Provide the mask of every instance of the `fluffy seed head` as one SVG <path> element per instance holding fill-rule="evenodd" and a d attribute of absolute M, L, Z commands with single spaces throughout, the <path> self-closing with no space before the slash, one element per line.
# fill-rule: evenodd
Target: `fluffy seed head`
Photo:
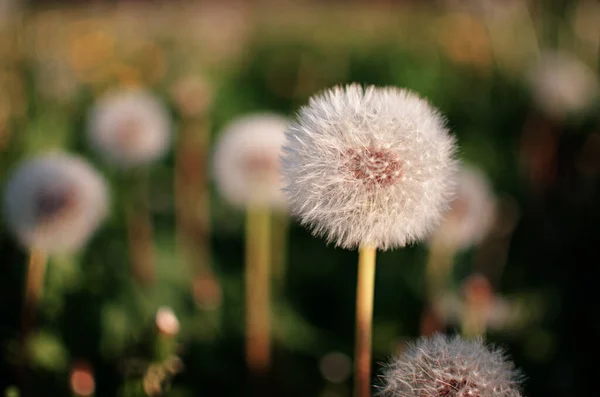
<path fill-rule="evenodd" d="M 442 117 L 428 102 L 407 90 L 393 87 L 381 88 L 370 86 L 365 89 L 355 83 L 345 87 L 336 87 L 310 99 L 309 104 L 301 109 L 297 120 L 287 129 L 283 160 L 284 190 L 292 212 L 300 217 L 302 223 L 310 226 L 314 234 L 325 236 L 328 241 L 345 248 L 354 248 L 364 243 L 380 249 L 394 248 L 422 239 L 437 225 L 453 193 L 453 175 L 456 165 L 453 158 L 455 149 L 454 139 L 449 135 Z"/>
<path fill-rule="evenodd" d="M 4 194 L 4 215 L 9 227 L 24 245 L 30 248 L 40 249 L 50 254 L 76 251 L 86 242 L 108 213 L 108 192 L 104 181 L 98 173 L 81 158 L 65 154 L 54 153 L 27 161 L 14 171 L 7 183 Z"/>
<path fill-rule="evenodd" d="M 497 349 L 486 347 L 481 339 L 466 341 L 457 336 L 449 337 L 440 334 L 436 334 L 431 337 L 423 337 L 407 349 L 404 353 L 389 364 L 384 377 L 385 383 L 380 393 L 387 397 L 521 397 L 519 384 L 520 376 L 513 364 L 505 359 L 503 352 Z"/>
<path fill-rule="evenodd" d="M 276 208 L 284 208 L 285 200 L 281 191 L 280 163 L 281 149 L 285 139 L 284 131 L 290 120 L 276 114 L 261 113 L 243 116 L 227 125 L 221 133 L 214 154 L 214 170 L 217 187 L 223 197 L 233 204 L 244 207 L 254 205 Z"/>
<path fill-rule="evenodd" d="M 109 162 L 125 168 L 143 165 L 152 162 L 165 153 L 169 146 L 171 133 L 170 118 L 163 104 L 150 94 L 144 91 L 131 89 L 109 93 L 99 99 L 89 114 L 88 138 L 91 146 Z"/>
<path fill-rule="evenodd" d="M 450 210 L 445 216 L 443 221 L 431 236 L 431 242 L 455 249 L 464 249 L 481 241 L 491 229 L 495 219 L 495 203 L 488 180 L 480 170 L 471 166 L 463 165 L 457 174 L 457 190 L 454 198 L 450 205 Z"/>
<path fill-rule="evenodd" d="M 575 56 L 562 52 L 545 52 L 530 73 L 530 79 L 533 98 L 538 107 L 550 116 L 559 117 L 572 113 L 577 113 L 585 111 L 598 95 L 599 84 L 596 75 L 588 66 Z"/>

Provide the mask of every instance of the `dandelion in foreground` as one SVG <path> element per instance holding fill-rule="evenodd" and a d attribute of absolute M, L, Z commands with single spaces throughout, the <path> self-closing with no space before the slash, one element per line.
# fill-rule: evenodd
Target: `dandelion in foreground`
<path fill-rule="evenodd" d="M 410 91 L 393 87 L 381 88 L 372 86 L 365 88 L 354 84 L 344 87 L 336 87 L 310 99 L 308 106 L 301 108 L 297 121 L 287 128 L 283 159 L 284 189 L 291 211 L 316 234 L 344 248 L 359 248 L 359 263 L 357 293 L 355 379 L 357 396 L 362 397 L 370 395 L 371 328 L 376 249 L 390 249 L 421 240 L 437 225 L 453 194 L 453 176 L 456 165 L 454 158 L 455 144 L 446 127 L 442 116 L 425 100 Z"/>
<path fill-rule="evenodd" d="M 26 365 L 26 343 L 33 323 L 35 311 L 42 292 L 48 255 L 73 253 L 85 244 L 107 215 L 108 211 L 108 192 L 104 181 L 98 173 L 82 159 L 66 154 L 54 153 L 29 160 L 20 165 L 10 176 L 5 187 L 4 198 L 4 215 L 9 228 L 30 252 L 24 296 L 21 337 L 24 350 L 23 365 Z"/>
<path fill-rule="evenodd" d="M 116 165 L 125 170 L 143 171 L 140 167 L 147 165 L 156 160 L 166 152 L 170 145 L 171 122 L 166 109 L 159 100 L 141 89 L 128 89 L 107 93 L 96 102 L 89 115 L 88 135 L 90 146 L 95 150 L 109 163 Z M 126 212 L 130 257 L 134 278 L 142 285 L 152 284 L 155 280 L 153 235 L 152 224 L 148 208 L 147 188 L 144 171 L 125 175 L 130 178 L 126 183 L 129 196 Z"/>
<path fill-rule="evenodd" d="M 270 364 L 270 293 L 272 258 L 272 249 L 271 216 L 273 210 L 282 210 L 286 202 L 281 192 L 280 167 L 280 158 L 285 137 L 284 133 L 288 123 L 287 119 L 279 115 L 263 113 L 244 116 L 227 125 L 221 134 L 214 153 L 214 170 L 217 187 L 223 197 L 233 204 L 246 209 L 246 358 L 249 368 L 256 372 L 265 372 Z"/>
<path fill-rule="evenodd" d="M 584 112 L 598 96 L 599 87 L 597 77 L 591 68 L 578 58 L 566 52 L 544 52 L 538 62 L 530 71 L 530 82 L 534 101 L 539 108 L 548 115 L 559 118 L 569 114 L 574 114 Z"/>
<path fill-rule="evenodd" d="M 144 165 L 156 160 L 166 152 L 170 144 L 171 128 L 171 122 L 167 111 L 163 104 L 150 94 L 141 90 L 128 89 L 121 91 L 110 92 L 98 100 L 90 112 L 89 116 L 88 137 L 91 146 L 110 163 L 126 168 Z"/>
<path fill-rule="evenodd" d="M 389 364 L 383 378 L 385 383 L 382 388 L 381 395 L 388 397 L 510 397 L 520 397 L 520 375 L 512 363 L 508 361 L 501 350 L 486 346 L 481 339 L 466 341 L 457 336 L 451 337 L 437 334 L 431 337 L 422 338 L 412 345 L 399 357 Z"/>

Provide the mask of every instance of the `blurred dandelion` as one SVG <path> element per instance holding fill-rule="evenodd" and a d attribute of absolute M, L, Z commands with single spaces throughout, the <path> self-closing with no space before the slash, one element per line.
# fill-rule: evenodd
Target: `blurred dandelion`
<path fill-rule="evenodd" d="M 217 187 L 223 197 L 235 205 L 245 208 L 247 217 L 246 244 L 246 317 L 247 325 L 246 356 L 249 367 L 255 372 L 265 372 L 270 364 L 270 291 L 272 259 L 271 212 L 285 209 L 285 200 L 281 192 L 280 165 L 281 148 L 285 139 L 284 131 L 288 124 L 287 118 L 274 114 L 254 114 L 242 117 L 225 127 L 216 146 L 214 157 L 214 169 Z"/>
<path fill-rule="evenodd" d="M 110 163 L 123 168 L 129 168 L 144 165 L 156 160 L 168 150 L 171 137 L 171 122 L 167 111 L 163 104 L 150 94 L 141 90 L 133 89 L 127 89 L 106 94 L 98 100 L 91 110 L 89 116 L 88 137 L 91 147 Z"/>
<path fill-rule="evenodd" d="M 48 254 L 69 253 L 77 250 L 83 246 L 108 213 L 108 192 L 104 181 L 96 171 L 82 159 L 67 154 L 53 153 L 24 162 L 12 173 L 5 187 L 4 214 L 9 227 L 15 234 L 23 245 L 34 251 L 39 251 Z"/>
<path fill-rule="evenodd" d="M 574 55 L 566 52 L 551 52 L 547 51 L 540 56 L 536 65 L 531 69 L 529 78 L 534 102 L 541 111 L 551 117 L 559 119 L 571 114 L 577 114 L 585 112 L 598 96 L 598 80 L 594 71 Z"/>
<path fill-rule="evenodd" d="M 433 310 L 445 323 L 456 324 L 460 325 L 463 336 L 468 337 L 484 335 L 488 329 L 504 329 L 511 328 L 532 320 L 525 310 L 524 304 L 513 302 L 497 294 L 487 277 L 481 274 L 475 273 L 466 278 L 461 287 L 460 295 L 450 292 L 439 295 L 433 302 Z"/>
<path fill-rule="evenodd" d="M 437 225 L 452 196 L 455 161 L 453 157 L 455 149 L 454 140 L 448 133 L 441 115 L 423 99 L 409 91 L 393 87 L 381 88 L 371 86 L 364 89 L 356 83 L 345 87 L 336 87 L 310 99 L 308 106 L 301 108 L 297 121 L 287 129 L 283 160 L 284 189 L 292 212 L 317 235 L 344 248 L 359 248 L 359 263 L 357 293 L 355 378 L 356 396 L 370 396 L 371 331 L 376 249 L 390 249 L 421 240 Z"/>
<path fill-rule="evenodd" d="M 263 113 L 244 116 L 227 125 L 220 135 L 214 154 L 214 165 L 215 179 L 219 193 L 232 204 L 245 208 L 256 206 L 277 209 L 285 209 L 285 199 L 281 191 L 282 186 L 279 171 L 279 159 L 281 155 L 281 148 L 285 140 L 284 130 L 290 122 L 285 118 L 276 114 Z"/>
<path fill-rule="evenodd" d="M 451 337 L 437 334 L 431 337 L 423 337 L 407 349 L 404 353 L 389 364 L 383 377 L 384 384 L 381 388 L 381 395 L 392 397 L 426 397 L 449 396 L 521 397 L 520 384 L 521 376 L 512 363 L 508 361 L 501 350 L 485 346 L 482 339 L 466 341 L 457 336 Z"/>
<path fill-rule="evenodd" d="M 155 325 L 158 332 L 158 336 L 156 340 L 155 351 L 156 357 L 161 360 L 165 359 L 175 352 L 177 345 L 176 338 L 180 330 L 180 323 L 178 318 L 172 308 L 166 306 L 158 307 L 155 317 Z"/>
<path fill-rule="evenodd" d="M 177 317 L 172 309 L 168 307 L 160 307 L 157 311 L 155 318 L 156 327 L 158 331 L 162 334 L 172 337 L 178 335 L 180 325 Z"/>
<path fill-rule="evenodd" d="M 69 378 L 71 389 L 76 396 L 93 396 L 95 389 L 95 381 L 92 367 L 86 361 L 75 361 L 72 365 Z"/>
<path fill-rule="evenodd" d="M 48 255 L 56 254 L 71 253 L 79 249 L 85 244 L 107 215 L 108 211 L 108 191 L 104 181 L 94 169 L 79 157 L 61 153 L 51 153 L 24 162 L 11 174 L 5 187 L 4 198 L 4 215 L 9 228 L 30 252 L 24 296 L 21 337 L 23 349 L 23 366 L 27 361 L 26 343 L 33 326 L 35 312 L 42 293 Z"/>
<path fill-rule="evenodd" d="M 456 195 L 451 203 L 449 211 L 442 222 L 429 238 L 430 249 L 426 272 L 428 287 L 428 295 L 433 299 L 435 295 L 443 293 L 453 265 L 453 258 L 457 251 L 466 249 L 481 242 L 490 231 L 494 223 L 496 210 L 495 201 L 490 184 L 483 172 L 477 168 L 467 165 L 462 165 L 456 177 L 457 187 Z"/>
<path fill-rule="evenodd" d="M 129 194 L 126 212 L 130 254 L 134 277 L 143 285 L 153 284 L 155 280 L 153 234 L 147 199 L 146 174 L 138 168 L 156 160 L 168 150 L 171 137 L 171 122 L 166 109 L 158 100 L 148 93 L 141 90 L 127 89 L 108 93 L 98 99 L 89 114 L 88 137 L 90 145 L 109 163 L 119 166 L 121 169 L 131 171 L 127 176 L 132 179 L 126 182 Z"/>

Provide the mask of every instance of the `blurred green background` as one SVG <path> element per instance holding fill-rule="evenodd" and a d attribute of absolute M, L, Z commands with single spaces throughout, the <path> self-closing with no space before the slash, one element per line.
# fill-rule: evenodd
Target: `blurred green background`
<path fill-rule="evenodd" d="M 411 88 L 427 98 L 444 113 L 460 145 L 459 156 L 487 173 L 500 203 L 499 227 L 479 245 L 457 256 L 452 277 L 456 289 L 472 271 L 487 273 L 497 293 L 516 303 L 523 314 L 519 323 L 488 332 L 488 339 L 504 347 L 525 375 L 525 396 L 594 396 L 600 344 L 596 266 L 600 229 L 600 122 L 598 98 L 583 111 L 550 114 L 536 104 L 530 79 L 542 52 L 570 52 L 598 76 L 600 55 L 600 7 L 597 1 L 487 1 L 327 3 L 211 2 L 194 3 L 136 2 L 67 4 L 15 4 L 0 9 L 0 184 L 19 161 L 56 147 L 79 153 L 95 164 L 109 181 L 112 189 L 111 216 L 81 253 L 50 260 L 34 338 L 32 395 L 77 396 L 71 389 L 73 368 L 82 362 L 93 371 L 96 396 L 141 396 L 149 367 L 165 359 L 156 349 L 162 342 L 154 324 L 158 307 L 171 306 L 182 324 L 174 346 L 163 347 L 183 360 L 183 369 L 172 376 L 164 396 L 252 396 L 243 356 L 243 323 L 244 216 L 215 193 L 210 174 L 211 148 L 221 128 L 236 116 L 255 111 L 273 111 L 291 116 L 312 94 L 332 85 L 353 82 Z M 264 382 L 262 395 L 342 397 L 351 395 L 351 380 L 339 360 L 332 364 L 342 375 L 327 378 L 322 358 L 333 351 L 352 358 L 357 253 L 329 247 L 292 221 L 287 242 L 288 271 L 284 286 L 274 296 L 274 370 Z M 86 115 L 96 96 L 116 86 L 142 86 L 152 91 L 168 105 L 174 124 L 173 148 L 147 175 L 159 281 L 151 287 L 141 287 L 131 279 L 124 208 L 128 178 L 99 160 L 85 143 Z M 428 249 L 426 243 L 378 255 L 374 320 L 374 373 L 403 344 L 419 335 L 425 306 L 424 272 Z M 14 396 L 21 300 L 27 256 L 0 221 L 0 392 Z M 191 167 L 192 195 L 209 207 L 208 218 L 195 219 L 200 230 L 190 244 L 204 255 L 198 267 L 213 270 L 215 276 L 197 285 L 177 243 L 177 177 Z M 277 228 L 286 224 L 281 215 Z"/>

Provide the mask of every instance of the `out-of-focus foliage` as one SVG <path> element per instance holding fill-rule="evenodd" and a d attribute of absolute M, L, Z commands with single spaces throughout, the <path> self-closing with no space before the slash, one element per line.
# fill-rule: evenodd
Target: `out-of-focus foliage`
<path fill-rule="evenodd" d="M 97 396 L 141 396 L 151 374 L 170 375 L 168 396 L 246 396 L 248 381 L 243 359 L 243 214 L 217 196 L 208 177 L 211 257 L 204 265 L 213 268 L 220 287 L 202 284 L 194 295 L 193 271 L 183 258 L 177 235 L 176 181 L 182 138 L 199 137 L 197 151 L 186 154 L 199 175 L 210 173 L 210 146 L 220 128 L 237 115 L 257 110 L 274 111 L 291 116 L 313 93 L 331 85 L 352 82 L 407 87 L 420 93 L 443 111 L 460 145 L 460 157 L 485 170 L 499 198 L 500 218 L 492 234 L 477 247 L 457 256 L 452 282 L 456 288 L 473 271 L 487 274 L 496 290 L 515 302 L 523 314 L 520 325 L 488 334 L 490 340 L 503 344 L 526 375 L 525 395 L 586 395 L 600 345 L 594 280 L 587 273 L 588 253 L 596 263 L 599 232 L 600 121 L 597 100 L 585 112 L 554 119 L 536 107 L 526 78 L 542 49 L 571 51 L 598 75 L 600 16 L 594 2 L 576 2 L 560 9 L 532 8 L 521 2 L 487 1 L 490 8 L 424 8 L 304 7 L 276 10 L 229 5 L 218 6 L 122 5 L 110 8 L 32 10 L 0 19 L 0 183 L 20 160 L 57 147 L 81 154 L 94 163 L 109 180 L 113 195 L 110 219 L 82 252 L 72 256 L 51 258 L 33 340 L 32 395 L 70 395 L 69 374 L 74 361 L 85 360 L 93 368 Z M 329 247 L 293 223 L 288 240 L 288 270 L 284 291 L 275 295 L 274 312 L 275 366 L 267 385 L 275 396 L 350 396 L 350 380 L 331 384 L 319 371 L 320 358 L 334 350 L 352 357 L 356 254 Z M 99 94 L 117 86 L 143 86 L 161 97 L 168 105 L 174 121 L 174 148 L 168 156 L 145 171 L 154 235 L 158 283 L 142 288 L 131 277 L 124 205 L 139 175 L 124 174 L 103 164 L 85 143 L 86 114 Z M 427 247 L 423 245 L 378 255 L 374 328 L 374 369 L 419 332 L 425 308 L 424 279 Z M 0 311 L 0 390 L 15 384 L 21 296 L 27 256 L 0 222 Z M 164 344 L 154 322 L 157 308 L 171 306 L 182 324 L 176 346 Z M 183 369 L 170 374 L 164 367 L 173 354 L 182 358 Z M 198 295 L 218 302 L 209 308 L 198 303 Z"/>

